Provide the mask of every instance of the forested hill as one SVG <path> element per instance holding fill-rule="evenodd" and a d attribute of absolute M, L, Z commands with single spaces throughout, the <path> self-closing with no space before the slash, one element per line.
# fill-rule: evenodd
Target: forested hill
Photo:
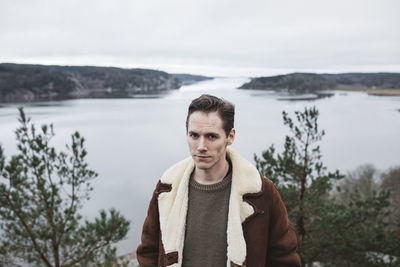
<path fill-rule="evenodd" d="M 254 78 L 249 82 L 242 85 L 239 89 L 251 89 L 274 90 L 282 90 L 294 92 L 309 92 L 330 89 L 354 89 L 358 90 L 363 89 L 400 89 L 400 73 L 354 73 L 332 74 L 299 73 L 291 73 L 293 74 Z"/>
<path fill-rule="evenodd" d="M 27 101 L 66 98 L 91 97 L 128 97 L 133 94 L 150 93 L 167 90 L 177 89 L 181 87 L 182 83 L 179 79 L 165 72 L 146 69 L 126 69 L 111 67 L 77 66 L 57 66 L 35 65 L 4 63 L 0 65 L 0 102 L 19 101 Z"/>
<path fill-rule="evenodd" d="M 198 82 L 214 79 L 213 77 L 204 76 L 200 75 L 184 74 L 171 74 L 176 77 L 182 81 L 183 85 L 189 85 Z"/>

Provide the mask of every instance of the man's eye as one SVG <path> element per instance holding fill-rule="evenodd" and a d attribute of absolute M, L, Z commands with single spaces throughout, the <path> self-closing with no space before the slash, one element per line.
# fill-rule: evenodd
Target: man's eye
<path fill-rule="evenodd" d="M 208 135 L 209 139 L 214 140 L 218 137 L 214 135 L 209 135 L 209 137 Z"/>
<path fill-rule="evenodd" d="M 198 135 L 194 133 L 190 133 L 189 136 L 193 138 L 197 138 L 198 136 Z"/>

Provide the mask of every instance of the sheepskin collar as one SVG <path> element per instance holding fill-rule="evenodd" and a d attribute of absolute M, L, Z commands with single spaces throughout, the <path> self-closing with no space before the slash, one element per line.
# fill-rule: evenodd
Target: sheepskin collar
<path fill-rule="evenodd" d="M 178 263 L 171 266 L 181 266 L 182 260 L 185 231 L 186 219 L 188 203 L 188 188 L 190 177 L 195 165 L 193 159 L 190 157 L 174 165 L 165 172 L 161 178 L 161 182 L 167 184 L 171 184 L 172 189 L 168 192 L 161 193 L 158 198 L 161 234 L 162 240 L 166 254 L 172 252 L 178 252 Z M 246 244 L 242 228 L 242 223 L 250 216 L 255 213 L 253 206 L 243 200 L 243 195 L 251 193 L 256 193 L 262 191 L 262 181 L 259 173 L 255 167 L 249 162 L 232 149 L 227 149 L 227 157 L 229 157 L 232 163 L 232 183 L 229 204 L 229 208 L 227 228 L 227 267 L 232 262 L 240 266 L 245 262 L 246 256 Z"/>

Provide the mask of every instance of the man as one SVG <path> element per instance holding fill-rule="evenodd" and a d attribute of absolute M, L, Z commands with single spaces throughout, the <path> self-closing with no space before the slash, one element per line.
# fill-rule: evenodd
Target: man
<path fill-rule="evenodd" d="M 210 95 L 202 95 L 190 103 L 186 123 L 187 140 L 191 156 L 168 169 L 163 175 L 157 185 L 150 203 L 147 217 L 144 223 L 141 243 L 137 249 L 137 258 L 141 266 L 206 266 L 246 266 L 250 267 L 267 266 L 300 266 L 300 259 L 297 253 L 297 236 L 288 219 L 286 209 L 279 194 L 271 181 L 261 176 L 255 167 L 233 150 L 226 148 L 234 142 L 236 130 L 234 128 L 234 107 L 231 103 Z"/>

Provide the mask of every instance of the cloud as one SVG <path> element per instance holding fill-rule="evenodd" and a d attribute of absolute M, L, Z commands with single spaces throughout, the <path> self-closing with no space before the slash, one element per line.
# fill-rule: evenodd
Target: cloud
<path fill-rule="evenodd" d="M 272 1 L 263 0 L 253 1 L 222 0 L 218 1 L 204 0 L 200 1 L 153 1 L 123 0 L 105 1 L 18 0 L 14 1 L 1 1 L 0 6 L 0 61 L 62 64 L 136 66 L 166 68 L 166 70 L 204 69 L 217 70 L 230 69 L 231 73 L 249 74 L 267 72 L 273 70 L 339 70 L 357 69 L 361 71 L 365 69 L 377 71 L 394 70 L 400 71 L 400 36 L 399 19 L 395 11 L 400 9 L 400 2 L 393 0 L 319 1 L 315 0 L 295 1 L 288 0 Z"/>

